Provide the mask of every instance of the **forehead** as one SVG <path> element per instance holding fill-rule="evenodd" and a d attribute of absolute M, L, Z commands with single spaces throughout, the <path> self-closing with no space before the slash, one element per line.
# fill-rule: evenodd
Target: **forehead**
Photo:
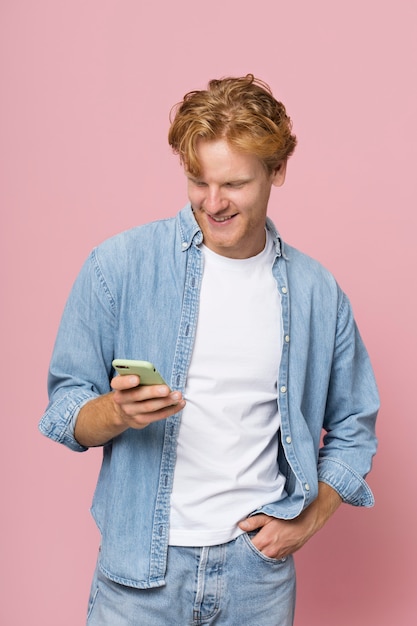
<path fill-rule="evenodd" d="M 250 154 L 238 151 L 229 145 L 225 139 L 207 140 L 200 139 L 197 143 L 196 148 L 196 153 L 200 166 L 199 178 L 211 177 L 228 179 L 251 178 L 264 172 L 263 164 L 257 156 Z"/>

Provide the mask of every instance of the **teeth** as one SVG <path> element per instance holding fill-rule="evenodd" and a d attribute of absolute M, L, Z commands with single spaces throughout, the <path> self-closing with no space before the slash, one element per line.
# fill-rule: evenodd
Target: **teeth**
<path fill-rule="evenodd" d="M 214 221 L 219 222 L 223 222 L 231 219 L 232 216 L 224 217 L 220 218 L 216 218 L 213 216 L 211 216 Z"/>

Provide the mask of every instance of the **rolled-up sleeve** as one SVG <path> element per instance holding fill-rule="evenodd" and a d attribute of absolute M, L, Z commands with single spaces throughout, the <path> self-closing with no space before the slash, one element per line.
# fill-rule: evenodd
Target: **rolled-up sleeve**
<path fill-rule="evenodd" d="M 333 487 L 347 503 L 359 506 L 372 506 L 374 502 L 372 492 L 364 479 L 372 467 L 372 460 L 377 448 L 377 440 L 375 432 L 375 422 L 379 406 L 379 394 L 368 354 L 362 340 L 355 322 L 349 301 L 343 293 L 339 307 L 333 360 L 324 423 L 325 433 L 319 455 L 318 470 L 318 479 Z"/>
<path fill-rule="evenodd" d="M 48 379 L 49 404 L 39 424 L 40 433 L 76 451 L 87 450 L 77 442 L 74 436 L 75 423 L 79 411 L 89 400 L 110 391 L 111 365 L 114 349 L 115 302 L 112 294 L 102 274 L 97 256 L 97 250 L 93 250 L 83 267 L 72 289 L 64 310 L 51 360 Z"/>

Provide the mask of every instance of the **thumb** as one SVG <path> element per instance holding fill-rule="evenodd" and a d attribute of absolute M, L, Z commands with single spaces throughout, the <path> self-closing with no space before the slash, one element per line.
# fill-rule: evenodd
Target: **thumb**
<path fill-rule="evenodd" d="M 265 525 L 269 517 L 263 514 L 256 515 L 251 516 L 239 522 L 238 526 L 246 532 L 249 532 L 257 529 Z"/>

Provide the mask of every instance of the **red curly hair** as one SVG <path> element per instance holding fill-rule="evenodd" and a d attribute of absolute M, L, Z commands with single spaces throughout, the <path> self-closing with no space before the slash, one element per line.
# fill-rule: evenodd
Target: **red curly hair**
<path fill-rule="evenodd" d="M 286 112 L 284 105 L 273 97 L 270 87 L 262 81 L 249 74 L 244 77 L 216 79 L 210 81 L 207 90 L 191 91 L 184 96 L 183 101 L 173 107 L 170 118 L 171 124 L 168 137 L 169 143 L 187 170 L 193 175 L 200 175 L 200 166 L 196 153 L 197 141 L 201 139 L 209 141 L 222 138 L 226 139 L 230 146 L 240 152 L 253 154 L 259 158 L 268 172 L 272 172 L 280 163 L 287 160 L 294 151 L 297 141 L 292 132 L 292 123 Z"/>

